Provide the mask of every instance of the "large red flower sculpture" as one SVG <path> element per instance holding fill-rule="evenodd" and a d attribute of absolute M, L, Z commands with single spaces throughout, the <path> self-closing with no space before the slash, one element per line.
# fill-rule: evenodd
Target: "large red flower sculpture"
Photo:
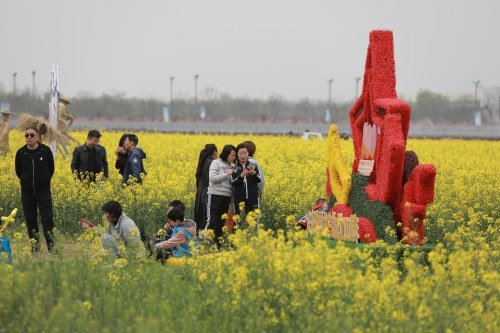
<path fill-rule="evenodd" d="M 369 184 L 364 188 L 370 200 L 379 200 L 391 207 L 393 211 L 395 223 L 402 222 L 401 237 L 409 244 L 422 244 L 424 240 L 424 229 L 423 222 L 426 212 L 426 205 L 433 202 L 436 171 L 435 167 L 429 164 L 412 166 L 412 170 L 406 170 L 410 175 L 405 174 L 405 157 L 410 158 L 406 151 L 406 143 L 409 129 L 411 109 L 407 103 L 397 98 L 393 38 L 393 32 L 377 30 L 370 33 L 369 44 L 366 61 L 362 93 L 349 112 L 355 153 L 355 161 L 353 167 L 353 173 L 357 172 L 360 164 L 373 166 L 373 170 L 369 174 Z"/>

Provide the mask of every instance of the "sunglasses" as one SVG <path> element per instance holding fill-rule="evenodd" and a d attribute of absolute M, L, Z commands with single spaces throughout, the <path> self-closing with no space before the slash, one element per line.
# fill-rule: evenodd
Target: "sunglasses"
<path fill-rule="evenodd" d="M 36 134 L 32 133 L 26 133 L 25 136 L 25 138 L 31 137 L 32 138 L 36 136 Z"/>

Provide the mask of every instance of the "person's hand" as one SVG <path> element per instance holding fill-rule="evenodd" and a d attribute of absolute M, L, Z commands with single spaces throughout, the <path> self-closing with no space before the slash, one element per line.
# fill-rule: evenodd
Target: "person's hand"
<path fill-rule="evenodd" d="M 244 169 L 240 176 L 243 178 L 247 176 L 249 174 L 249 170 L 248 169 Z"/>
<path fill-rule="evenodd" d="M 250 166 L 247 170 L 249 175 L 256 175 L 256 172 L 253 166 L 251 168 Z"/>
<path fill-rule="evenodd" d="M 232 170 L 234 169 L 228 168 L 224 170 L 225 174 L 229 176 L 233 174 L 234 171 Z"/>
<path fill-rule="evenodd" d="M 126 152 L 126 151 L 123 147 L 119 146 L 116 150 L 116 153 L 119 154 L 125 154 Z"/>

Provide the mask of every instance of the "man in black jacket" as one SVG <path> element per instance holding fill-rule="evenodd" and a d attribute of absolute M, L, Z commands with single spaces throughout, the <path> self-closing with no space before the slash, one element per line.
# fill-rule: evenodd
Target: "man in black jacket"
<path fill-rule="evenodd" d="M 77 172 L 77 177 L 81 180 L 87 178 L 94 183 L 96 179 L 96 174 L 103 173 L 104 175 L 104 181 L 108 176 L 108 165 L 105 148 L 99 144 L 99 142 L 101 135 L 99 131 L 95 130 L 91 130 L 88 134 L 86 143 L 75 148 L 73 153 L 73 157 L 71 167 L 73 173 Z"/>
<path fill-rule="evenodd" d="M 32 252 L 40 252 L 39 233 L 37 218 L 37 207 L 39 209 L 42 221 L 43 230 L 47 245 L 48 250 L 52 251 L 54 244 L 54 239 L 52 231 L 54 227 L 52 204 L 50 185 L 51 179 L 54 173 L 54 161 L 52 152 L 49 147 L 39 142 L 40 140 L 40 135 L 37 129 L 30 127 L 25 129 L 25 138 L 26 144 L 17 151 L 15 159 L 15 169 L 21 185 L 21 197 L 29 238 L 36 240 L 32 248 Z"/>

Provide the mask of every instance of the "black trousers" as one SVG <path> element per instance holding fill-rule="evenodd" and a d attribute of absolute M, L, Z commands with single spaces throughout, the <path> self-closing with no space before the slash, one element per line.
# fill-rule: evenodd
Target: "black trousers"
<path fill-rule="evenodd" d="M 39 250 L 39 239 L 38 237 L 39 231 L 37 219 L 37 206 L 40 213 L 41 217 L 44 236 L 46 240 L 48 250 L 51 251 L 54 244 L 54 239 L 52 231 L 54 227 L 52 199 L 50 191 L 37 191 L 34 193 L 30 191 L 22 191 L 21 196 L 24 214 L 26 219 L 26 223 L 28 231 L 28 235 L 30 239 L 35 239 L 37 242 L 35 246 Z"/>
<path fill-rule="evenodd" d="M 172 250 L 170 249 L 157 249 L 155 245 L 170 238 L 170 236 L 161 235 L 157 234 L 155 234 L 153 239 L 151 243 L 152 245 L 152 251 L 156 251 L 156 260 L 162 263 L 166 263 L 165 262 L 172 254 Z"/>
<path fill-rule="evenodd" d="M 214 230 L 215 240 L 220 249 L 220 238 L 223 233 L 223 228 L 225 224 L 225 221 L 222 217 L 223 214 L 227 214 L 231 201 L 231 197 L 224 196 L 211 194 L 208 194 L 207 207 L 207 219 L 209 223 L 209 228 Z"/>
<path fill-rule="evenodd" d="M 251 198 L 247 199 L 241 198 L 235 198 L 234 201 L 234 208 L 235 214 L 240 214 L 241 210 L 240 209 L 240 205 L 242 201 L 244 204 L 244 209 L 246 214 L 256 209 L 259 209 L 259 198 L 257 197 L 255 198 Z"/>
<path fill-rule="evenodd" d="M 194 217 L 194 221 L 196 222 L 197 227 L 197 231 L 205 229 L 207 222 L 207 211 L 208 199 L 207 188 L 202 188 L 200 185 L 197 191 L 195 201 Z"/>

